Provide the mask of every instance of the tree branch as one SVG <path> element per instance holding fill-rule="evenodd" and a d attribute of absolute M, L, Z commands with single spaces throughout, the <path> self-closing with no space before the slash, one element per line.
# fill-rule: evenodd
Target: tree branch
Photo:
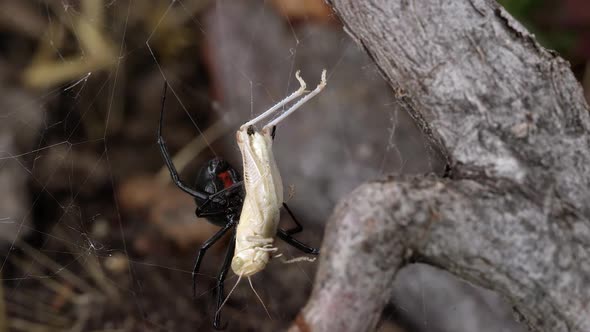
<path fill-rule="evenodd" d="M 532 331 L 590 331 L 590 119 L 583 92 L 564 60 L 540 46 L 528 32 L 495 2 L 486 0 L 375 0 L 371 1 L 331 0 L 332 5 L 350 33 L 374 59 L 395 91 L 400 103 L 416 121 L 433 146 L 449 164 L 449 177 L 392 178 L 364 185 L 355 191 L 337 207 L 327 226 L 319 268 L 311 298 L 292 327 L 291 331 L 368 331 L 374 329 L 384 306 L 390 298 L 393 277 L 404 264 L 417 260 L 433 264 L 475 284 L 497 291 L 514 305 L 515 316 Z"/>

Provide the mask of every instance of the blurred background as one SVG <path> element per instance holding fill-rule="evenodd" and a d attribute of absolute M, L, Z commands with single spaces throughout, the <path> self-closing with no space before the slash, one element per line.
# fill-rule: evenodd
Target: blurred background
<path fill-rule="evenodd" d="M 284 181 L 286 201 L 306 229 L 296 238 L 318 248 L 321 244 L 323 226 L 338 200 L 363 182 L 392 174 L 442 173 L 442 166 L 408 116 L 397 108 L 393 93 L 374 64 L 347 34 L 333 12 L 320 0 L 186 0 L 182 1 L 78 0 L 0 0 L 0 280 L 0 331 L 210 331 L 215 310 L 214 284 L 229 239 L 219 242 L 207 253 L 198 279 L 197 298 L 191 296 L 191 269 L 199 246 L 219 228 L 194 216 L 195 202 L 172 184 L 155 141 L 164 80 L 169 82 L 163 133 L 183 180 L 192 184 L 200 166 L 214 156 L 223 157 L 240 170 L 241 157 L 235 142 L 235 129 L 298 88 L 294 73 L 299 70 L 311 89 L 319 82 L 321 70 L 328 69 L 327 89 L 278 127 L 274 151 Z M 392 301 L 385 312 L 380 331 L 516 331 L 520 328 L 512 321 L 510 311 L 497 296 L 471 286 L 429 266 L 409 266 L 398 275 Z M 247 284 L 239 286 L 223 308 L 222 316 L 230 331 L 279 331 L 292 321 L 311 290 L 316 263 L 281 264 L 277 259 L 252 280 L 270 313 L 270 318 Z M 502 4 L 538 36 L 539 41 L 566 58 L 590 97 L 590 3 L 584 0 L 503 0 Z M 287 258 L 299 256 L 298 251 L 279 243 Z M 229 273 L 226 290 L 232 287 L 237 277 Z M 283 227 L 291 226 L 289 218 L 282 218 Z"/>

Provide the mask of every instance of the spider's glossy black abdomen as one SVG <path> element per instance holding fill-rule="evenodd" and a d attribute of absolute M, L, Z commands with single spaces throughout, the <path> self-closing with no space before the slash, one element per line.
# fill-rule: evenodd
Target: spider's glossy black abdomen
<path fill-rule="evenodd" d="M 208 220 L 215 225 L 224 226 L 228 221 L 230 216 L 239 217 L 243 203 L 244 193 L 243 186 L 235 186 L 234 185 L 242 180 L 240 173 L 233 168 L 228 162 L 220 158 L 216 157 L 208 161 L 199 171 L 195 184 L 197 190 L 210 194 L 215 194 L 222 190 L 234 186 L 231 190 L 229 190 L 225 193 L 221 194 L 203 208 L 202 212 L 213 211 L 224 211 L 227 213 L 207 216 Z M 194 198 L 198 208 L 204 204 L 203 200 Z"/>

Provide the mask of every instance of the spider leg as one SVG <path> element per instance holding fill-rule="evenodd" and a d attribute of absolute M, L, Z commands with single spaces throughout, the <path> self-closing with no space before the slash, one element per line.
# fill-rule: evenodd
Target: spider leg
<path fill-rule="evenodd" d="M 204 215 L 203 215 L 205 207 L 210 203 L 216 198 L 222 194 L 226 194 L 227 195 L 243 185 L 243 181 L 239 181 L 226 188 L 223 189 L 213 194 L 209 195 L 207 199 L 201 204 L 197 207 L 196 213 L 197 217 L 206 216 Z"/>
<path fill-rule="evenodd" d="M 222 266 L 219 273 L 217 280 L 217 301 L 216 312 L 213 325 L 214 325 L 215 329 L 219 329 L 224 330 L 227 326 L 227 322 L 224 327 L 220 327 L 220 322 L 221 318 L 220 313 L 220 308 L 223 303 L 224 299 L 224 282 L 228 272 L 232 258 L 234 254 L 235 248 L 235 233 L 232 238 L 229 246 Z"/>
<path fill-rule="evenodd" d="M 290 229 L 284 230 L 285 233 L 289 235 L 293 235 L 303 231 L 303 227 L 299 222 L 287 205 L 286 203 L 283 203 L 283 206 L 290 216 L 293 221 L 296 225 L 295 227 Z"/>
<path fill-rule="evenodd" d="M 267 128 L 276 126 L 279 123 L 305 103 L 321 92 L 326 85 L 327 84 L 326 79 L 326 70 L 322 71 L 321 81 L 315 89 L 310 93 L 300 99 L 286 111 L 279 116 L 268 123 L 263 127 L 263 130 Z"/>
<path fill-rule="evenodd" d="M 227 224 L 204 243 L 202 245 L 199 250 L 195 263 L 192 274 L 193 284 L 193 297 L 196 297 L 196 279 L 200 266 L 203 257 L 208 249 L 220 239 L 221 239 L 224 234 L 230 229 L 235 226 L 235 222 L 232 218 Z"/>
<path fill-rule="evenodd" d="M 296 91 L 273 106 L 269 109 L 253 119 L 243 124 L 240 129 L 246 128 L 264 119 L 277 110 L 281 107 L 287 104 L 296 98 L 306 93 L 305 88 L 306 88 L 306 84 L 300 76 L 300 71 L 296 71 L 296 77 L 300 84 L 300 88 Z"/>
<path fill-rule="evenodd" d="M 290 245 L 299 250 L 307 254 L 316 255 L 318 255 L 320 251 L 316 248 L 314 248 L 302 243 L 296 239 L 294 238 L 284 230 L 280 228 L 277 232 L 277 236 Z"/>
<path fill-rule="evenodd" d="M 286 203 L 283 203 L 283 206 L 286 210 L 296 225 L 295 227 L 287 230 L 279 229 L 277 232 L 277 236 L 290 245 L 303 252 L 307 254 L 318 255 L 319 253 L 319 249 L 311 247 L 305 244 L 304 244 L 292 237 L 292 235 L 296 234 L 302 231 L 304 226 L 300 223 L 289 208 Z"/>
<path fill-rule="evenodd" d="M 205 193 L 196 190 L 187 185 L 180 179 L 177 171 L 174 165 L 162 135 L 162 127 L 164 115 L 165 103 L 167 89 L 168 85 L 166 81 L 164 83 L 163 93 L 161 102 L 161 106 L 160 119 L 157 134 L 157 142 L 160 148 L 161 153 L 166 164 L 168 168 L 172 179 L 178 188 L 182 190 L 192 196 L 199 199 L 204 200 L 208 199 L 209 195 Z"/>
<path fill-rule="evenodd" d="M 198 218 L 206 218 L 212 216 L 226 215 L 227 214 L 227 210 L 226 209 L 222 209 L 210 211 L 199 211 L 198 207 L 195 212 L 195 213 Z"/>

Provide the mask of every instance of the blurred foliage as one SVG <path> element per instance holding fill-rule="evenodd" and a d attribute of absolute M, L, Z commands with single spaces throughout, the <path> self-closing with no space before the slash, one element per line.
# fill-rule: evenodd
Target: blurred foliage
<path fill-rule="evenodd" d="M 531 31 L 535 34 L 539 42 L 546 47 L 557 51 L 574 65 L 587 62 L 590 58 L 590 1 L 586 0 L 499 0 L 500 4 Z"/>
<path fill-rule="evenodd" d="M 544 2 L 543 0 L 500 0 L 499 3 L 507 10 L 513 15 L 519 19 L 526 18 L 528 14 L 538 8 L 540 4 Z"/>

